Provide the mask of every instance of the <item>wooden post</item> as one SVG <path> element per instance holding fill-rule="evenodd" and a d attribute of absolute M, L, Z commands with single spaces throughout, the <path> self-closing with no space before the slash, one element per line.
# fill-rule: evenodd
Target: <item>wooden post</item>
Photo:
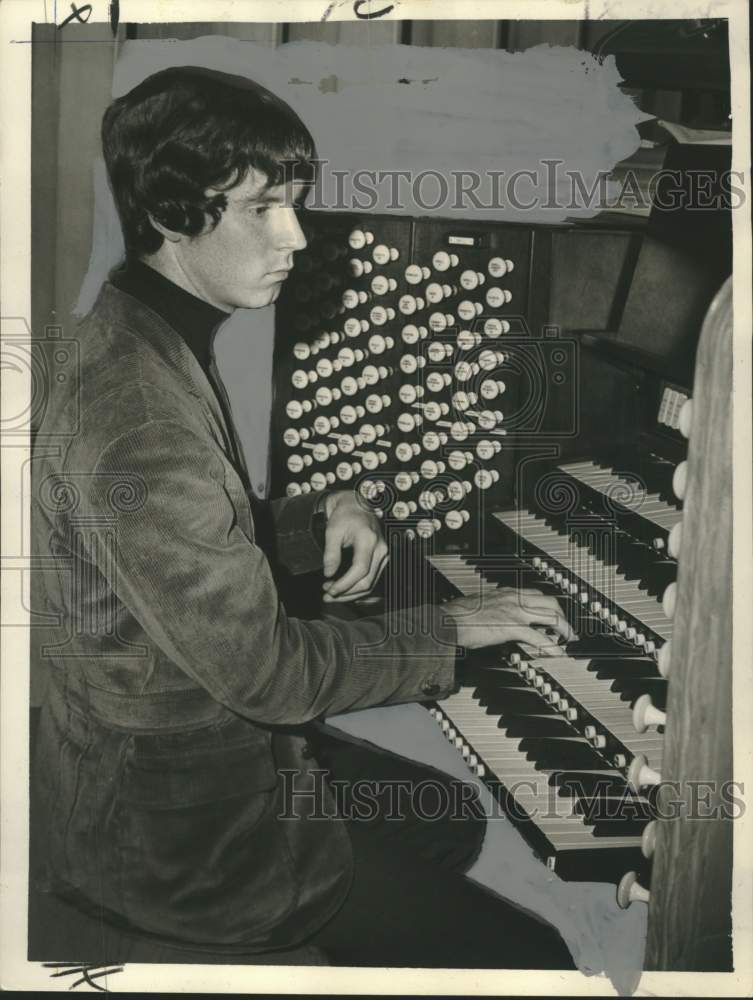
<path fill-rule="evenodd" d="M 646 970 L 730 971 L 731 967 L 732 808 L 724 792 L 732 778 L 732 508 L 732 284 L 729 278 L 713 301 L 704 322 L 697 357 L 688 461 L 688 476 L 679 560 L 677 610 L 671 651 L 663 779 L 670 784 L 662 788 L 659 803 L 664 813 L 681 813 L 658 821 L 655 859 L 651 880 Z"/>

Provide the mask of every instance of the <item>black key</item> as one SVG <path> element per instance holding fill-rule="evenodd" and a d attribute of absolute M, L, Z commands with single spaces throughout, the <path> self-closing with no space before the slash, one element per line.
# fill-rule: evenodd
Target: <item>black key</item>
<path fill-rule="evenodd" d="M 656 707 L 663 711 L 666 705 L 667 691 L 667 681 L 660 677 L 655 678 L 643 677 L 633 681 L 621 680 L 615 680 L 612 684 L 612 690 L 619 692 L 621 699 L 632 705 L 642 694 L 648 694 Z"/>
<path fill-rule="evenodd" d="M 609 764 L 601 759 L 585 740 L 571 739 L 559 737 L 523 737 L 519 744 L 519 750 L 536 763 L 538 770 L 551 770 L 561 768 L 589 768 L 598 767 L 600 761 L 605 769 L 611 768 Z"/>
<path fill-rule="evenodd" d="M 583 815 L 585 823 L 592 827 L 594 835 L 598 837 L 623 836 L 639 836 L 651 818 L 648 804 L 626 798 L 619 797 L 610 799 L 596 799 L 590 802 L 580 801 L 576 806 L 576 812 Z"/>
<path fill-rule="evenodd" d="M 636 657 L 629 659 L 609 659 L 595 658 L 591 659 L 588 665 L 588 670 L 596 675 L 599 679 L 614 680 L 649 677 L 654 678 L 659 676 L 656 662 L 649 657 Z"/>
<path fill-rule="evenodd" d="M 563 719 L 557 715 L 553 714 L 549 716 L 543 715 L 532 715 L 509 720 L 505 719 L 504 723 L 507 735 L 514 738 L 535 737 L 571 737 L 575 735 L 573 728 Z"/>
<path fill-rule="evenodd" d="M 544 699 L 531 688 L 524 685 L 521 680 L 521 688 L 500 688 L 496 691 L 489 688 L 485 684 L 474 692 L 474 696 L 486 710 L 489 715 L 501 715 L 505 710 L 511 713 L 530 714 L 538 714 L 545 711 L 548 706 Z"/>
<path fill-rule="evenodd" d="M 640 580 L 640 586 L 652 595 L 661 596 L 668 585 L 677 579 L 677 565 L 673 560 L 658 559 L 645 571 Z"/>
<path fill-rule="evenodd" d="M 613 657 L 622 659 L 633 654 L 635 650 L 634 644 L 612 633 L 606 634 L 598 635 L 581 635 L 578 640 L 568 643 L 566 647 L 566 652 L 568 656 L 579 657 L 591 656 L 598 657 Z"/>
<path fill-rule="evenodd" d="M 626 780 L 619 774 L 605 774 L 598 770 L 557 770 L 552 773 L 549 780 L 552 785 L 558 789 L 560 794 L 576 798 L 586 798 L 598 795 L 622 795 L 627 789 Z"/>

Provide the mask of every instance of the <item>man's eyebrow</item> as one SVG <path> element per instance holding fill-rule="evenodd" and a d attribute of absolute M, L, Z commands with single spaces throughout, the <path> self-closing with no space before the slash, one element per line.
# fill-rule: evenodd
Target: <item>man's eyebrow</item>
<path fill-rule="evenodd" d="M 243 196 L 239 199 L 240 203 L 245 205 L 258 204 L 267 204 L 271 203 L 278 204 L 282 204 L 286 203 L 288 199 L 286 195 L 274 195 L 268 191 L 262 191 L 255 194 L 251 194 Z M 298 203 L 302 201 L 308 192 L 308 187 L 303 187 L 302 190 L 294 192 L 290 200 L 294 203 Z"/>
<path fill-rule="evenodd" d="M 282 197 L 273 195 L 271 193 L 262 191 L 258 193 L 246 195 L 238 199 L 244 204 L 250 204 L 276 202 L 280 202 L 284 200 Z"/>

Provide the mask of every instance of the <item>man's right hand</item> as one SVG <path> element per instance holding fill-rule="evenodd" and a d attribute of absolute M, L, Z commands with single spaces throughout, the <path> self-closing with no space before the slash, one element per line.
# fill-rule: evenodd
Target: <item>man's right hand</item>
<path fill-rule="evenodd" d="M 500 588 L 495 591 L 485 591 L 477 598 L 460 598 L 443 605 L 443 611 L 450 616 L 457 626 L 458 644 L 472 649 L 514 641 L 533 648 L 538 655 L 560 655 L 561 649 L 557 640 L 571 641 L 578 638 L 564 616 L 556 598 L 546 595 L 535 589 Z M 547 634 L 546 629 L 554 634 Z"/>

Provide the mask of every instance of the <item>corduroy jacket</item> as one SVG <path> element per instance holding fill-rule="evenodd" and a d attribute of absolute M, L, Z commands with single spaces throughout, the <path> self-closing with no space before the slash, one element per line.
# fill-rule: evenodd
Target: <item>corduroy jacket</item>
<path fill-rule="evenodd" d="M 300 620 L 285 614 L 267 558 L 255 537 L 253 505 L 231 460 L 230 433 L 207 377 L 179 334 L 149 308 L 107 283 L 77 333 L 79 371 L 52 385 L 33 460 L 32 525 L 36 557 L 32 588 L 39 655 L 50 675 L 35 755 L 36 830 L 45 883 L 120 923 L 180 944 L 216 951 L 256 952 L 294 946 L 327 921 L 344 899 L 351 875 L 350 840 L 326 793 L 309 796 L 317 771 L 301 729 L 306 722 L 357 708 L 442 697 L 454 686 L 456 631 L 435 607 L 350 622 Z M 312 569 L 322 555 L 309 529 L 315 494 L 270 503 L 278 559 L 294 573 Z"/>

